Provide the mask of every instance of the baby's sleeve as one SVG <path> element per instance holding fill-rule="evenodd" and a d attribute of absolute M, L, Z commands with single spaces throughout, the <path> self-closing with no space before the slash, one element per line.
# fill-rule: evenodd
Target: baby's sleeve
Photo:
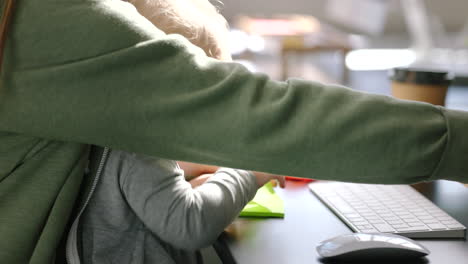
<path fill-rule="evenodd" d="M 130 206 L 147 228 L 162 240 L 178 248 L 192 250 L 201 248 L 211 244 L 224 229 L 239 214 L 242 209 L 254 196 L 258 187 L 254 176 L 251 172 L 240 170 L 224 168 L 218 170 L 209 180 L 199 187 L 192 189 L 191 185 L 185 180 L 183 172 L 174 161 L 139 155 L 134 155 L 134 163 L 128 174 L 120 179 L 121 189 Z"/>

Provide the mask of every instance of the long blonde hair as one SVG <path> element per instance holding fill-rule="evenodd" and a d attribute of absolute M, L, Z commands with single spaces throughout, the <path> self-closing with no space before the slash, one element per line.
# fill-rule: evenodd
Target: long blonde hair
<path fill-rule="evenodd" d="M 0 23 L 0 75 L 1 73 L 2 66 L 3 62 L 3 58 L 4 48 L 6 40 L 8 28 L 12 15 L 13 12 L 14 0 L 6 0 L 3 12 Z"/>

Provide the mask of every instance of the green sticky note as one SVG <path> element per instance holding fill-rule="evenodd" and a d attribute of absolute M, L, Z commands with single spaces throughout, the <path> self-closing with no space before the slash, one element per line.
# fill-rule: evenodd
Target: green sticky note
<path fill-rule="evenodd" d="M 284 205 L 283 201 L 275 192 L 271 183 L 269 182 L 259 189 L 256 194 L 252 201 L 247 204 L 241 212 L 239 216 L 242 217 L 271 217 L 284 218 Z"/>

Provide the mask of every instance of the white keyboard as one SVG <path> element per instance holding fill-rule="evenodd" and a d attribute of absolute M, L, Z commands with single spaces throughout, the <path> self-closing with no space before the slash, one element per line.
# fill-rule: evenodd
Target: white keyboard
<path fill-rule="evenodd" d="M 407 185 L 390 185 L 368 184 L 360 184 L 336 182 L 319 182 L 310 183 L 309 187 L 315 195 L 355 232 L 370 233 L 380 232 L 397 234 L 412 238 L 465 238 L 466 227 L 453 218 L 414 189 Z"/>

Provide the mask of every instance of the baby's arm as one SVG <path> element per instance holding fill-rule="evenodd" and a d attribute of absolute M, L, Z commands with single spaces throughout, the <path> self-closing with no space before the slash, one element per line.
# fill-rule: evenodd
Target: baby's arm
<path fill-rule="evenodd" d="M 120 186 L 130 206 L 136 214 L 154 234 L 164 241 L 180 248 L 193 250 L 204 247 L 212 243 L 228 224 L 232 222 L 242 209 L 254 196 L 258 187 L 257 178 L 251 173 L 246 171 L 222 168 L 215 173 L 209 180 L 199 187 L 192 189 L 191 185 L 185 180 L 183 172 L 174 161 L 165 160 L 136 154 L 128 154 L 133 163 L 132 167 L 127 175 L 123 175 L 120 179 Z"/>
<path fill-rule="evenodd" d="M 185 179 L 189 181 L 195 180 L 201 176 L 205 174 L 211 174 L 217 171 L 219 168 L 218 166 L 202 164 L 183 161 L 177 161 L 178 164 L 180 168 L 184 171 Z"/>

